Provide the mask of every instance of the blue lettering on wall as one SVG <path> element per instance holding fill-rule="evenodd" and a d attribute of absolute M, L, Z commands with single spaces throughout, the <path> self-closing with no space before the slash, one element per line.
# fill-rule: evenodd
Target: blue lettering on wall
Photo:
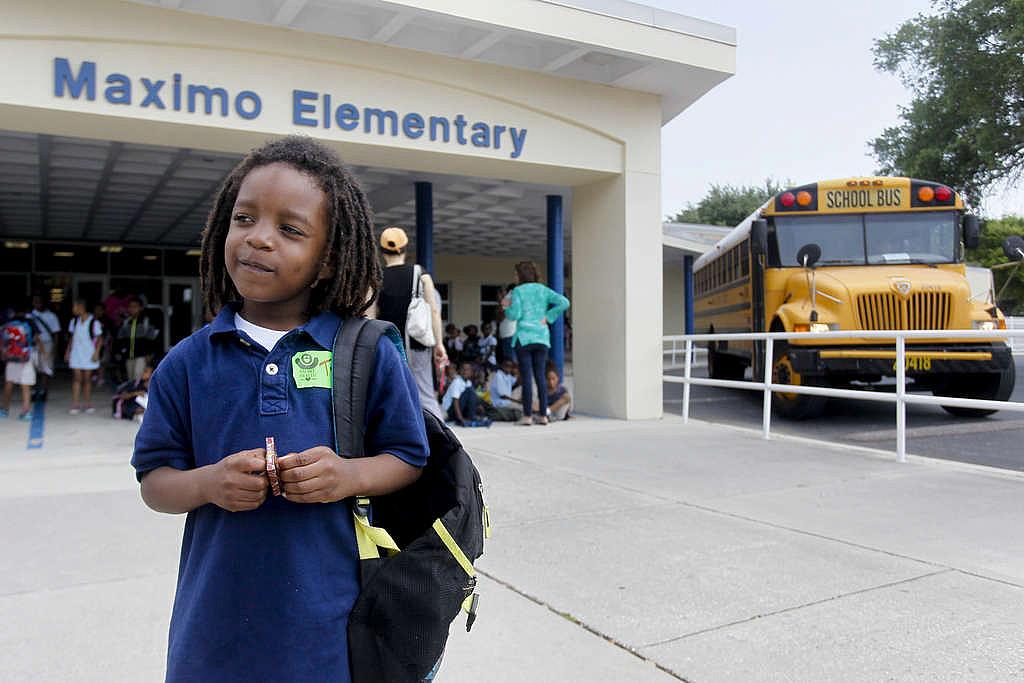
<path fill-rule="evenodd" d="M 96 94 L 95 84 L 96 74 L 96 66 L 94 62 L 86 61 L 81 64 L 77 76 L 73 76 L 71 66 L 66 58 L 55 58 L 54 63 L 54 96 L 64 98 L 66 89 L 70 94 L 71 98 L 78 99 L 81 95 L 84 88 L 87 100 L 94 101 Z"/>
<path fill-rule="evenodd" d="M 292 93 L 291 111 L 293 126 L 331 129 L 333 125 L 345 132 L 358 132 L 368 135 L 397 137 L 401 135 L 410 140 L 424 139 L 434 142 L 494 150 L 508 150 L 509 158 L 518 159 L 525 149 L 527 129 L 467 119 L 464 114 L 458 113 L 453 117 L 438 115 L 425 116 L 417 112 L 398 113 L 394 110 L 343 102 L 335 107 L 331 94 L 295 89 Z M 123 73 L 111 72 L 102 77 L 104 101 L 114 104 L 164 110 L 169 107 L 174 111 L 224 117 L 232 114 L 244 120 L 255 120 L 263 113 L 262 97 L 254 90 L 241 90 L 233 94 L 226 88 L 215 85 L 187 82 L 181 73 L 171 74 L 169 95 L 165 89 L 167 78 L 132 77 Z M 97 62 L 83 61 L 75 66 L 64 56 L 54 58 L 53 91 L 56 98 L 96 100 L 98 69 Z"/>

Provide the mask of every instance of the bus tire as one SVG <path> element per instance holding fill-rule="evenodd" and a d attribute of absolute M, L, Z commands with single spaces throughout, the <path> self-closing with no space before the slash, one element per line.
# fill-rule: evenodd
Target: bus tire
<path fill-rule="evenodd" d="M 820 416 L 824 411 L 828 399 L 824 397 L 782 392 L 773 392 L 773 404 L 781 415 L 787 418 L 795 420 L 806 420 Z M 779 384 L 788 384 L 810 386 L 819 385 L 811 378 L 804 378 L 794 370 L 788 356 L 788 343 L 784 341 L 777 341 L 774 345 L 773 362 L 773 382 Z"/>
<path fill-rule="evenodd" d="M 729 380 L 740 380 L 744 379 L 746 365 L 739 359 L 731 355 L 715 351 L 714 345 L 709 345 L 708 354 L 708 371 L 709 375 L 712 379 Z"/>
<path fill-rule="evenodd" d="M 1008 400 L 1013 391 L 1015 384 L 1015 369 L 1012 364 L 1000 373 L 977 376 L 955 377 L 943 384 L 940 391 L 941 395 L 963 398 L 1004 401 Z M 942 405 L 943 410 L 957 417 L 985 417 L 999 411 L 990 409 L 976 409 Z"/>

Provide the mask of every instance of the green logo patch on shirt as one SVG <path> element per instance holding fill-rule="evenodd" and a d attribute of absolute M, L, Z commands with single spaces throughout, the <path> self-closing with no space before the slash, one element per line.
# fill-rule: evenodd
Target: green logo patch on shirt
<path fill-rule="evenodd" d="M 332 353 L 328 351 L 302 351 L 292 355 L 292 374 L 297 388 L 332 388 Z"/>

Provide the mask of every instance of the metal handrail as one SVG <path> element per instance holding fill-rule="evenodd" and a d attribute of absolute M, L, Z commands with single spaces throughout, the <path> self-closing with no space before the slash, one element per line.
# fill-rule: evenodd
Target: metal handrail
<path fill-rule="evenodd" d="M 663 382 L 683 384 L 683 402 L 682 415 L 684 423 L 689 422 L 690 387 L 694 385 L 760 391 L 764 392 L 762 424 L 763 439 L 771 439 L 771 392 L 793 393 L 827 397 L 896 403 L 897 457 L 899 462 L 906 462 L 906 404 L 950 406 L 967 408 L 1024 412 L 1024 403 L 1018 402 L 931 396 L 913 396 L 906 392 L 906 341 L 924 339 L 974 339 L 1000 341 L 1024 337 L 1024 329 L 1010 330 L 997 330 L 833 331 L 820 333 L 794 332 L 670 335 L 663 337 L 663 343 L 684 341 L 684 376 L 662 375 Z M 774 341 L 796 339 L 805 340 L 823 339 L 882 340 L 894 340 L 896 348 L 895 368 L 897 381 L 895 394 L 876 393 L 871 391 L 779 384 L 772 382 Z M 692 378 L 693 343 L 698 341 L 764 341 L 764 377 L 762 382 Z"/>

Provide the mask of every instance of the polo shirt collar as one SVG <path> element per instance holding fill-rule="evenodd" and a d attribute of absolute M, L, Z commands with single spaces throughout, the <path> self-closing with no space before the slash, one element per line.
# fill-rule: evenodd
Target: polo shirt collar
<path fill-rule="evenodd" d="M 340 321 L 340 317 L 332 312 L 322 312 L 314 317 L 304 325 L 298 328 L 307 334 L 319 345 L 326 350 L 331 350 Z M 235 314 L 241 310 L 241 302 L 230 302 L 222 307 L 219 313 L 211 323 L 210 339 L 226 334 L 237 337 L 237 330 L 234 320 Z"/>

